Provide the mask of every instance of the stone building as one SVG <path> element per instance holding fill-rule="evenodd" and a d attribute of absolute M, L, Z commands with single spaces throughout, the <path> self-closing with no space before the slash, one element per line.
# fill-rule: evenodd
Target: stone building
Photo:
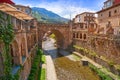
<path fill-rule="evenodd" d="M 102 10 L 101 10 L 97 12 L 98 16 L 98 22 L 100 26 L 99 29 L 98 33 L 99 31 L 99 34 L 112 34 L 116 35 L 120 34 L 120 0 L 106 0 L 108 1 L 104 2 L 104 6 L 103 6 Z"/>
<path fill-rule="evenodd" d="M 28 6 L 16 5 L 12 5 L 17 8 L 17 10 L 21 11 L 31 16 L 32 16 L 32 11 L 30 7 Z"/>
<path fill-rule="evenodd" d="M 88 40 L 87 39 L 88 34 L 92 34 L 95 33 L 96 29 L 97 29 L 97 25 L 96 20 L 95 13 L 87 12 L 82 13 L 77 15 L 76 16 L 73 20 L 72 33 L 73 31 L 73 39 L 78 40 L 79 43 L 79 40 L 84 41 Z"/>
<path fill-rule="evenodd" d="M 17 8 L 12 5 L 5 3 L 1 3 L 0 6 L 0 14 L 5 16 L 3 17 L 5 17 L 9 15 L 11 16 L 11 23 L 14 27 L 14 31 L 15 35 L 14 39 L 10 47 L 11 53 L 10 51 L 12 58 L 12 73 L 13 75 L 18 72 L 18 71 L 20 68 L 20 66 L 24 66 L 23 67 L 19 74 L 20 74 L 20 80 L 26 80 L 30 72 L 31 66 L 31 64 L 36 52 L 36 48 L 38 40 L 37 37 L 38 39 L 37 34 L 38 36 L 37 31 L 37 21 L 32 17 L 28 15 L 24 12 L 17 10 Z M 4 60 L 2 56 L 3 49 L 3 45 L 1 41 L 0 44 L 0 76 L 3 76 L 4 75 L 3 70 L 4 66 L 3 64 L 3 60 Z M 31 12 L 31 10 L 32 9 L 29 9 L 30 11 L 27 12 Z"/>
<path fill-rule="evenodd" d="M 106 0 L 108 1 L 104 2 L 104 6 L 103 6 L 102 10 L 101 10 L 97 12 L 98 16 L 98 21 L 97 25 L 98 24 L 96 28 L 91 29 L 91 27 L 88 27 L 88 31 L 86 31 L 87 33 L 87 40 L 85 42 L 77 40 L 77 39 L 74 39 L 74 37 L 76 38 L 76 33 L 79 36 L 77 33 L 80 30 L 78 29 L 73 24 L 73 28 L 75 28 L 76 28 L 75 30 L 74 32 L 74 29 L 73 30 L 73 34 L 76 30 L 75 36 L 74 34 L 73 37 L 73 45 L 75 45 L 82 48 L 82 49 L 90 51 L 89 52 L 89 53 L 84 51 L 84 52 L 80 50 L 77 50 L 82 54 L 92 59 L 96 62 L 107 68 L 108 70 L 115 74 L 120 76 L 120 67 L 119 69 L 120 63 L 120 56 L 119 58 L 120 54 L 120 0 Z M 78 17 L 75 22 L 79 21 L 77 20 L 80 20 Z M 92 31 L 93 31 L 93 34 L 89 33 Z M 94 55 L 90 53 L 95 53 Z M 112 69 L 111 67 L 112 65 Z"/>

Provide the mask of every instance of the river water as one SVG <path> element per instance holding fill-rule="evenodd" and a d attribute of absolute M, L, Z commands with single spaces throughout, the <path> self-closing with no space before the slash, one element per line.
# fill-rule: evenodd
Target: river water
<path fill-rule="evenodd" d="M 100 80 L 99 76 L 94 72 L 87 66 L 82 66 L 80 60 L 75 58 L 73 54 L 69 54 L 68 52 L 62 51 L 62 54 L 66 54 L 63 56 L 62 55 L 58 53 L 57 49 L 54 45 L 54 40 L 49 38 L 48 40 L 47 38 L 47 40 L 43 42 L 43 48 L 46 54 L 48 54 L 52 56 L 54 63 L 57 75 L 58 80 Z"/>

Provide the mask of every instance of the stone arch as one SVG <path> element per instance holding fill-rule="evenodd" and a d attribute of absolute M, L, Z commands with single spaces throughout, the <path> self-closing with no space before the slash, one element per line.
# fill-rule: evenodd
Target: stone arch
<path fill-rule="evenodd" d="M 36 35 L 35 33 L 34 35 L 34 42 L 35 44 L 37 40 Z"/>
<path fill-rule="evenodd" d="M 77 31 L 76 36 L 76 38 L 79 38 L 79 35 Z"/>
<path fill-rule="evenodd" d="M 23 37 L 21 41 L 21 56 L 24 57 L 26 56 L 26 49 L 25 42 L 25 38 Z"/>
<path fill-rule="evenodd" d="M 63 34 L 58 30 L 52 29 L 51 32 L 55 34 L 57 42 L 58 48 L 63 48 L 64 46 L 64 41 L 65 39 Z"/>
<path fill-rule="evenodd" d="M 27 35 L 27 43 L 28 53 L 30 51 L 31 47 L 31 35 Z"/>
<path fill-rule="evenodd" d="M 82 39 L 82 33 L 80 33 L 80 39 Z"/>
<path fill-rule="evenodd" d="M 86 34 L 83 35 L 84 37 L 85 40 L 87 37 L 87 35 Z"/>
<path fill-rule="evenodd" d="M 53 32 L 53 30 L 57 31 L 59 31 L 54 33 L 61 33 L 58 35 L 62 34 L 62 36 L 64 39 L 65 40 L 62 39 L 61 43 L 65 43 L 63 44 L 64 46 L 63 45 L 64 50 L 66 47 L 67 49 L 70 44 L 71 46 L 71 41 L 72 43 L 71 38 L 70 32 L 71 34 L 69 25 L 65 24 L 50 24 L 38 23 L 39 27 L 38 28 L 38 41 L 39 39 L 38 43 L 40 44 L 37 44 L 41 47 L 42 47 L 42 43 L 43 37 L 44 36 L 46 32 L 50 31 Z M 59 42 L 59 41 L 58 40 L 58 42 Z"/>
<path fill-rule="evenodd" d="M 34 46 L 35 43 L 34 34 L 31 34 L 31 47 Z"/>
<path fill-rule="evenodd" d="M 14 66 L 15 65 L 19 65 L 20 63 L 20 56 L 18 44 L 16 40 L 14 40 L 12 44 L 10 46 L 10 50 L 12 58 L 12 65 Z"/>
<path fill-rule="evenodd" d="M 73 33 L 73 38 L 75 38 L 75 33 Z"/>

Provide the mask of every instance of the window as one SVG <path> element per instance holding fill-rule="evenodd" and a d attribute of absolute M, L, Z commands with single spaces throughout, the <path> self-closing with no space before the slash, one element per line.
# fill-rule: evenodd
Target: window
<path fill-rule="evenodd" d="M 16 27 L 17 29 L 16 19 L 14 16 L 12 19 L 12 23 L 15 29 Z"/>
<path fill-rule="evenodd" d="M 78 34 L 77 32 L 77 37 L 75 38 L 78 38 Z"/>
<path fill-rule="evenodd" d="M 86 34 L 84 34 L 84 39 L 86 39 Z"/>
<path fill-rule="evenodd" d="M 80 32 L 80 39 L 82 39 L 82 34 Z"/>
<path fill-rule="evenodd" d="M 109 22 L 108 20 L 108 24 L 111 24 L 110 20 Z"/>
<path fill-rule="evenodd" d="M 75 38 L 75 33 L 73 33 L 73 38 Z"/>
<path fill-rule="evenodd" d="M 28 9 L 27 9 L 24 11 L 28 14 L 30 14 L 30 10 Z"/>
<path fill-rule="evenodd" d="M 117 10 L 115 10 L 114 13 L 117 13 Z"/>
<path fill-rule="evenodd" d="M 22 9 L 18 7 L 17 10 L 21 10 Z"/>
<path fill-rule="evenodd" d="M 91 16 L 88 14 L 86 14 L 86 16 Z"/>
<path fill-rule="evenodd" d="M 83 24 L 81 22 L 80 27 L 82 30 L 83 28 Z"/>
<path fill-rule="evenodd" d="M 109 17 L 111 17 L 111 11 L 109 11 Z"/>
<path fill-rule="evenodd" d="M 81 19 L 79 15 L 79 23 Z"/>
<path fill-rule="evenodd" d="M 14 58 L 13 49 L 12 45 L 10 45 L 10 49 L 12 60 L 11 59 L 12 65 L 13 67 L 14 64 Z"/>
<path fill-rule="evenodd" d="M 107 27 L 111 27 L 111 23 L 112 22 L 108 21 Z"/>

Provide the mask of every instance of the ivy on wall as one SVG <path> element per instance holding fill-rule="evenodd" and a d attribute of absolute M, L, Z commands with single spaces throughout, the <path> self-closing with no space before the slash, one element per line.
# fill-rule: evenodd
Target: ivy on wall
<path fill-rule="evenodd" d="M 12 41 L 14 38 L 14 32 L 13 27 L 11 23 L 11 16 L 7 15 L 4 15 L 0 13 L 0 40 L 3 42 L 4 46 L 2 55 L 4 60 L 4 76 L 5 74 L 4 80 L 13 80 L 12 74 L 11 73 L 12 67 L 11 60 L 10 49 L 10 45 Z"/>

